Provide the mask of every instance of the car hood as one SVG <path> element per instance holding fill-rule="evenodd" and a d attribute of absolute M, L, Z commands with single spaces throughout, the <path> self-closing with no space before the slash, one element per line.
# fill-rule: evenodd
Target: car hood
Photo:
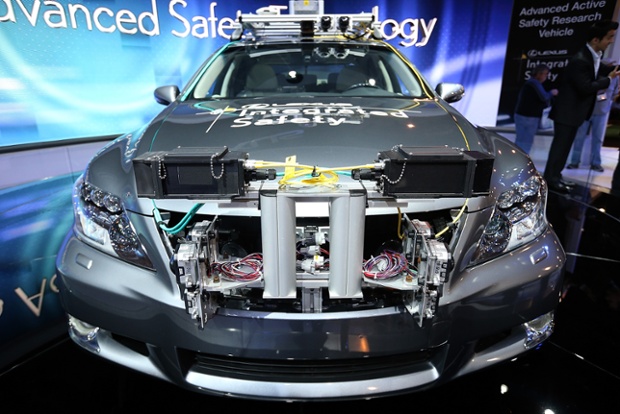
<path fill-rule="evenodd" d="M 141 130 L 120 137 L 102 149 L 89 164 L 85 172 L 87 182 L 115 194 L 124 194 L 125 207 L 132 211 L 148 212 L 150 204 L 141 205 L 136 192 L 133 159 L 148 152 L 171 151 L 177 148 L 227 148 L 231 151 L 247 153 L 248 159 L 270 162 L 282 162 L 294 155 L 299 165 L 312 165 L 326 169 L 366 165 L 376 161 L 380 152 L 392 149 L 396 145 L 411 147 L 445 147 L 484 152 L 494 156 L 492 195 L 510 188 L 513 182 L 522 181 L 530 176 L 535 167 L 531 161 L 508 140 L 483 128 L 476 128 L 450 106 L 441 101 L 376 98 L 322 99 L 308 99 L 296 101 L 277 99 L 179 102 L 170 105 Z M 179 203 L 178 209 L 182 210 L 188 207 Z"/>
<path fill-rule="evenodd" d="M 299 163 L 330 167 L 373 162 L 379 151 L 388 150 L 397 145 L 416 147 L 443 146 L 468 150 L 488 151 L 480 142 L 476 129 L 449 106 L 434 100 L 421 100 L 374 98 L 302 98 L 293 101 L 288 98 L 276 98 L 268 100 L 247 99 L 232 101 L 193 101 L 173 104 L 157 118 L 142 138 L 138 150 L 132 155 L 138 155 L 150 151 L 168 151 L 180 147 L 226 147 L 231 151 L 249 153 L 249 158 L 270 161 L 283 161 L 286 157 L 295 155 Z"/>

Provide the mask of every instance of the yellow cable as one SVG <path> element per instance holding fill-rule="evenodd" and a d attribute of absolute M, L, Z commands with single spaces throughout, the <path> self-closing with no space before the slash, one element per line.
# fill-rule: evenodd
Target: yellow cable
<path fill-rule="evenodd" d="M 357 169 L 370 168 L 374 168 L 376 164 L 367 164 L 355 166 L 335 167 L 334 168 L 320 167 L 308 165 L 298 164 L 294 162 L 275 162 L 258 160 L 254 162 L 255 168 L 260 169 L 267 168 L 286 167 L 284 168 L 292 167 L 303 168 L 312 170 L 316 169 L 317 172 L 330 171 L 339 171 Z M 292 157 L 288 157 L 288 159 Z"/>
<path fill-rule="evenodd" d="M 353 166 L 348 166 L 329 168 L 298 164 L 296 161 L 296 156 L 293 155 L 286 158 L 286 162 L 278 162 L 258 160 L 253 162 L 254 168 L 259 169 L 284 167 L 284 174 L 282 178 L 279 182 L 280 185 L 288 185 L 301 184 L 310 186 L 315 185 L 328 186 L 332 186 L 340 180 L 336 171 L 348 171 L 356 169 L 362 169 L 366 168 L 371 169 L 375 167 L 375 164 L 368 164 Z M 305 176 L 311 176 L 311 178 L 307 178 L 295 183 L 292 181 Z"/>
<path fill-rule="evenodd" d="M 322 170 L 318 174 L 318 169 L 312 168 L 305 168 L 286 173 L 279 182 L 280 185 L 294 185 L 293 180 L 310 175 L 312 177 L 304 179 L 297 183 L 308 185 L 321 185 L 330 186 L 336 183 L 339 178 L 337 174 L 330 170 Z"/>
<path fill-rule="evenodd" d="M 296 155 L 291 155 L 286 158 L 285 163 L 286 165 L 284 169 L 284 179 L 287 177 L 295 174 L 297 162 L 296 157 Z"/>
<path fill-rule="evenodd" d="M 457 215 L 450 224 L 451 225 L 447 225 L 444 229 L 437 233 L 436 232 L 435 238 L 438 238 L 451 228 L 451 226 L 456 224 L 460 219 L 465 210 L 468 203 L 469 199 L 466 199 L 466 201 Z"/>
<path fill-rule="evenodd" d="M 398 212 L 398 216 L 397 233 L 399 239 L 402 240 L 406 237 L 405 236 L 402 232 L 401 230 L 402 218 L 402 213 L 399 207 L 397 207 Z"/>

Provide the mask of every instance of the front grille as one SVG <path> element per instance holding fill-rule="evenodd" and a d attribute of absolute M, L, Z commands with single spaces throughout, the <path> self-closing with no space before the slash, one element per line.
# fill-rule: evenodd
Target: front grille
<path fill-rule="evenodd" d="M 277 360 L 228 357 L 198 353 L 194 354 L 191 368 L 195 371 L 203 374 L 231 378 L 259 381 L 302 382 L 353 381 L 414 373 L 431 368 L 433 360 L 437 358 L 442 353 L 440 348 L 411 353 L 379 357 L 374 357 L 343 359 L 309 360 L 305 359 Z M 190 357 L 191 351 L 180 351 L 182 360 Z"/>

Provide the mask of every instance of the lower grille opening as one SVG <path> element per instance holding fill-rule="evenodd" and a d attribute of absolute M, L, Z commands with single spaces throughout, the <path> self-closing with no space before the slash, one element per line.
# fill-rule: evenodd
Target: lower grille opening
<path fill-rule="evenodd" d="M 179 350 L 179 359 L 187 361 L 194 359 L 190 367 L 201 374 L 256 381 L 307 382 L 350 381 L 361 380 L 414 373 L 431 368 L 443 354 L 443 348 L 437 348 L 412 353 L 377 357 L 365 357 L 346 359 L 325 359 L 319 360 L 297 359 L 283 359 L 279 360 L 267 359 L 229 357 Z"/>

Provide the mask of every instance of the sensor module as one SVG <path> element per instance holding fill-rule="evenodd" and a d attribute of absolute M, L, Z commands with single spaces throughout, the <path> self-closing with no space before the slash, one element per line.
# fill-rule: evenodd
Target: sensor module
<path fill-rule="evenodd" d="M 384 170 L 380 177 L 383 196 L 400 197 L 468 197 L 485 195 L 489 194 L 494 157 L 478 151 L 463 151 L 458 149 L 446 147 L 406 147 L 400 146 L 390 150 L 379 153 L 378 160 L 384 164 Z"/>
<path fill-rule="evenodd" d="M 245 185 L 244 162 L 248 157 L 247 153 L 235 152 L 229 152 L 226 147 L 218 148 L 199 148 L 181 147 L 168 152 L 159 151 L 146 153 L 134 159 L 134 167 L 139 197 L 144 197 L 157 199 L 178 198 L 201 199 L 228 198 L 245 195 Z"/>

